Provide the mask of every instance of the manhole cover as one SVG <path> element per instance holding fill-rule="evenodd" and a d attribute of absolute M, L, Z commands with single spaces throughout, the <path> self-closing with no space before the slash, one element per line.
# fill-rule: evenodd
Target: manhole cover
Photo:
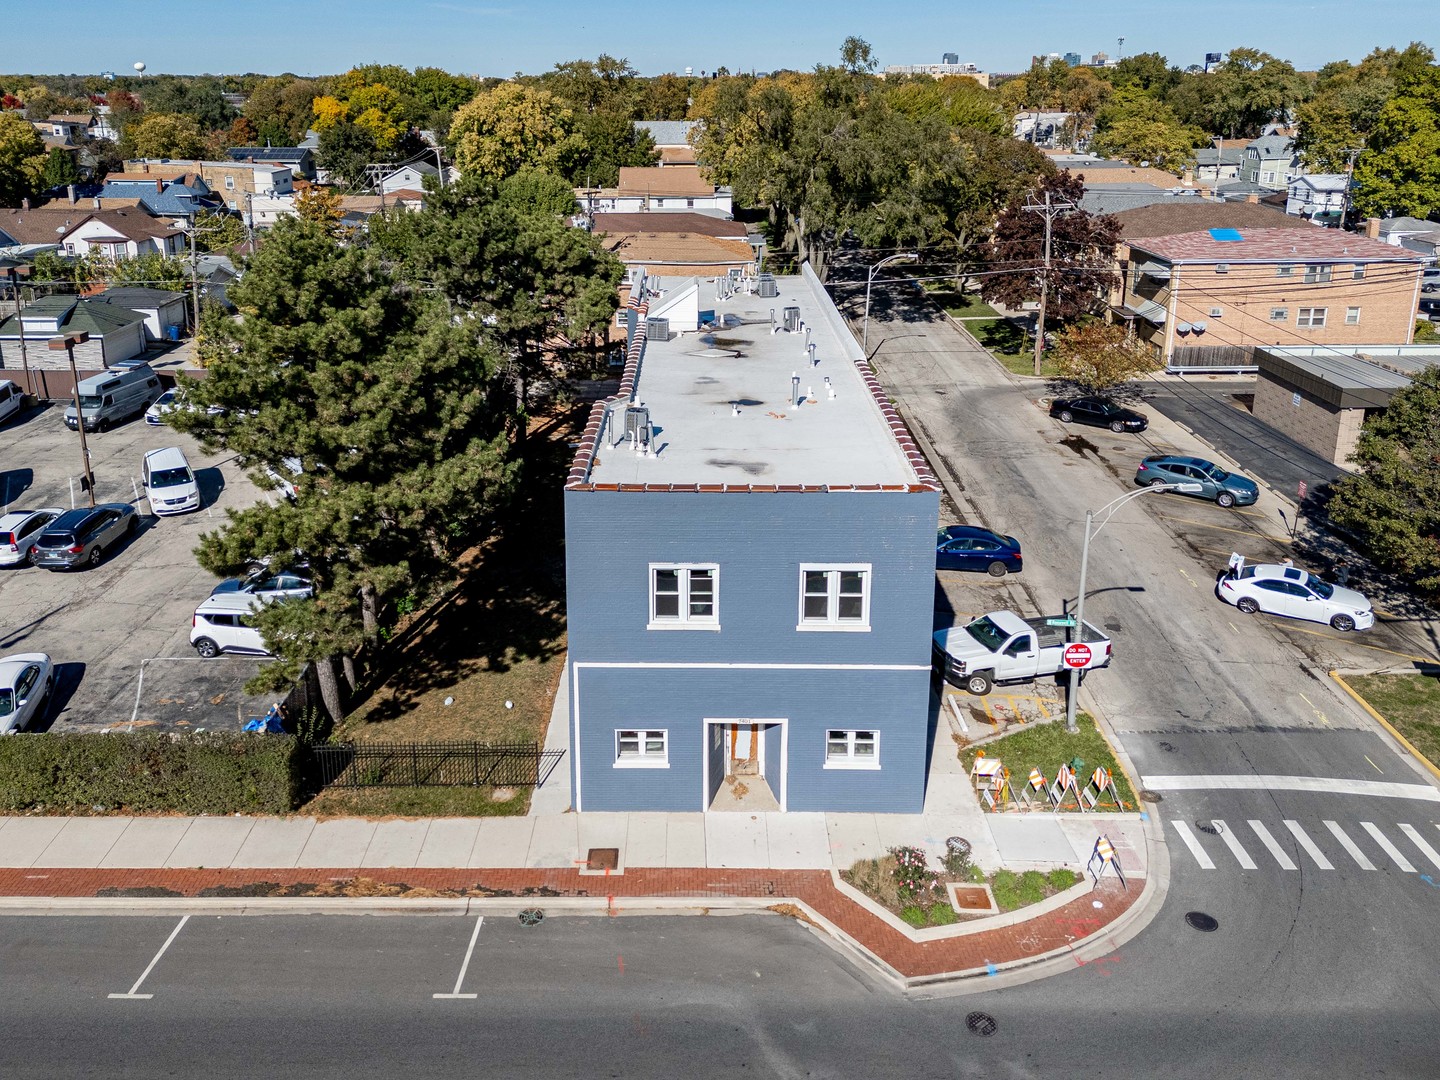
<path fill-rule="evenodd" d="M 530 927 L 537 925 L 544 920 L 545 916 L 543 910 L 537 909 L 525 909 L 520 912 L 518 916 L 519 921 L 523 926 Z"/>
<path fill-rule="evenodd" d="M 1194 825 L 1198 830 L 1209 835 L 1218 836 L 1220 831 L 1211 821 L 1197 820 Z"/>
<path fill-rule="evenodd" d="M 594 871 L 616 870 L 618 866 L 619 853 L 618 848 L 592 848 L 588 850 L 587 861 L 587 869 Z"/>
<path fill-rule="evenodd" d="M 1209 933 L 1218 929 L 1218 920 L 1206 913 L 1196 911 L 1186 912 L 1184 918 L 1188 925 L 1199 931 Z"/>
<path fill-rule="evenodd" d="M 1139 798 L 1143 801 L 1153 803 L 1157 803 L 1163 801 L 1163 797 L 1160 793 L 1146 789 L 1142 789 L 1139 793 Z"/>
<path fill-rule="evenodd" d="M 965 1021 L 967 1028 L 973 1033 L 982 1037 L 988 1037 L 994 1034 L 998 1026 L 996 1020 L 988 1013 L 976 1011 L 968 1014 Z"/>

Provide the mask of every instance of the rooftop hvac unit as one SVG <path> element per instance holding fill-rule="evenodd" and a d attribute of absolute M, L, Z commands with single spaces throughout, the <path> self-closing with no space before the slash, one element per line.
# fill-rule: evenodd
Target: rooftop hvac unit
<path fill-rule="evenodd" d="M 652 340 L 669 341 L 669 321 L 665 318 L 651 318 L 646 320 L 647 338 Z"/>
<path fill-rule="evenodd" d="M 788 332 L 794 333 L 799 331 L 801 322 L 800 315 L 800 308 L 797 306 L 786 306 L 783 310 L 784 329 Z"/>
<path fill-rule="evenodd" d="M 773 276 L 769 274 L 760 274 L 757 279 L 756 294 L 761 297 L 778 297 L 778 286 Z"/>
<path fill-rule="evenodd" d="M 625 409 L 625 438 L 629 440 L 637 452 L 649 453 L 652 441 L 652 431 L 650 421 L 650 410 L 643 406 L 630 406 Z"/>

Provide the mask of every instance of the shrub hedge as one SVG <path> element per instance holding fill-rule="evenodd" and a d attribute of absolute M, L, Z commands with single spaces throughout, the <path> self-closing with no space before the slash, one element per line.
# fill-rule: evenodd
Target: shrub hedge
<path fill-rule="evenodd" d="M 124 734 L 36 734 L 0 738 L 0 811 L 69 814 L 103 813 L 286 814 L 298 805 L 306 757 L 304 747 L 293 737 L 232 732 L 177 734 L 144 732 Z"/>

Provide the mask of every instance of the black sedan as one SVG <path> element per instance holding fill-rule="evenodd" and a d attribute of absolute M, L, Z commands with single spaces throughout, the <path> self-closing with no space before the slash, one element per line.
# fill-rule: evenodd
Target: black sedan
<path fill-rule="evenodd" d="M 984 571 L 995 577 L 1002 577 L 1011 572 L 1019 572 L 1024 568 L 1019 540 L 980 527 L 963 525 L 952 525 L 940 529 L 937 539 L 936 567 L 942 570 Z"/>
<path fill-rule="evenodd" d="M 1049 415 L 1066 423 L 1073 422 L 1108 428 L 1114 432 L 1142 432 L 1148 428 L 1148 418 L 1142 413 L 1122 407 L 1106 399 L 1095 397 L 1079 397 L 1079 398 L 1055 400 L 1050 406 Z"/>

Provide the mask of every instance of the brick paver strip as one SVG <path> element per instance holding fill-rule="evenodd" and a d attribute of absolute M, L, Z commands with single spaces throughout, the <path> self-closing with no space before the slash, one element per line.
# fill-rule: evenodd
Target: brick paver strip
<path fill-rule="evenodd" d="M 247 886 L 339 885 L 353 878 L 426 890 L 482 890 L 496 895 L 567 896 L 611 897 L 622 910 L 624 897 L 766 897 L 800 899 L 907 978 L 997 966 L 1064 948 L 1110 924 L 1141 897 L 1141 883 L 1124 890 L 1112 879 L 1105 879 L 1096 890 L 1047 914 L 1013 925 L 948 939 L 916 943 L 836 890 L 828 872 L 809 870 L 757 870 L 632 868 L 614 877 L 581 876 L 577 870 L 401 869 L 67 869 L 0 869 L 0 895 L 24 897 L 93 897 L 101 895 L 176 895 L 188 897 L 223 889 L 222 895 L 248 895 Z"/>

